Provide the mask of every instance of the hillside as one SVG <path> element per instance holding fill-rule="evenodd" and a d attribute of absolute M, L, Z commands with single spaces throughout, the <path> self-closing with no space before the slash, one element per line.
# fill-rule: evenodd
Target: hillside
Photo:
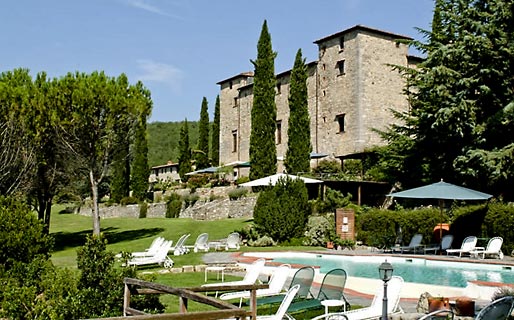
<path fill-rule="evenodd" d="M 165 164 L 169 161 L 177 162 L 179 154 L 178 146 L 180 138 L 180 132 L 183 122 L 153 122 L 147 124 L 148 134 L 148 159 L 150 167 Z M 195 149 L 198 139 L 198 121 L 188 121 L 189 136 L 191 148 Z"/>

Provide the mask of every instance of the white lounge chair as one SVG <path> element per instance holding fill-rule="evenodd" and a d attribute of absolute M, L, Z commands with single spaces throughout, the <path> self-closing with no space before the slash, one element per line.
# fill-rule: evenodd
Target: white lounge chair
<path fill-rule="evenodd" d="M 127 266 L 137 266 L 150 265 L 155 264 L 162 265 L 166 268 L 172 268 L 174 261 L 168 257 L 168 252 L 172 244 L 171 241 L 164 241 L 164 242 L 156 253 L 152 256 L 140 257 L 136 257 L 129 259 L 126 263 Z"/>
<path fill-rule="evenodd" d="M 265 264 L 265 259 L 259 259 L 250 264 L 246 269 L 246 273 L 243 279 L 238 281 L 225 282 L 217 283 L 211 283 L 202 285 L 202 287 L 230 285 L 230 286 L 237 285 L 243 285 L 254 284 L 257 280 Z"/>
<path fill-rule="evenodd" d="M 455 254 L 458 253 L 460 258 L 464 254 L 468 254 L 475 249 L 477 241 L 477 237 L 475 236 L 467 236 L 463 241 L 460 249 L 447 249 L 446 251 L 447 255 L 451 254 Z"/>
<path fill-rule="evenodd" d="M 291 271 L 291 266 L 288 264 L 283 264 L 276 268 L 272 274 L 270 280 L 268 284 L 270 288 L 264 289 L 260 289 L 256 290 L 256 297 L 261 297 L 277 295 L 282 294 L 283 290 L 285 284 Z M 221 300 L 230 300 L 240 298 L 239 307 L 241 307 L 243 299 L 250 299 L 250 291 L 239 291 L 237 292 L 231 292 L 222 294 L 220 297 Z"/>
<path fill-rule="evenodd" d="M 144 257 L 153 256 L 158 250 L 165 240 L 163 237 L 155 237 L 148 249 L 144 251 L 138 252 L 134 252 L 130 253 L 131 258 L 132 257 Z M 122 257 L 122 253 L 116 254 L 115 258 L 120 258 Z"/>
<path fill-rule="evenodd" d="M 235 232 L 232 233 L 231 232 L 227 238 L 226 246 L 225 249 L 228 250 L 232 249 L 239 250 L 240 246 L 240 243 L 241 239 L 239 233 Z"/>
<path fill-rule="evenodd" d="M 265 315 L 257 316 L 257 320 L 281 320 L 285 318 L 288 319 L 295 319 L 290 316 L 287 313 L 289 306 L 295 297 L 300 287 L 300 285 L 295 285 L 288 290 L 277 311 L 274 315 Z"/>
<path fill-rule="evenodd" d="M 175 255 L 176 256 L 185 254 L 189 252 L 189 250 L 185 245 L 185 241 L 189 238 L 190 234 L 183 234 L 179 239 L 174 247 L 170 247 L 170 251 L 173 251 L 173 255 Z"/>
<path fill-rule="evenodd" d="M 193 249 L 194 252 L 197 252 L 202 251 L 207 252 L 209 251 L 208 234 L 209 233 L 201 233 L 196 239 L 195 244 L 191 246 L 184 246 L 188 249 Z"/>
<path fill-rule="evenodd" d="M 381 317 L 383 305 L 383 293 L 384 289 L 382 283 L 377 290 L 377 291 L 370 306 L 368 307 L 357 309 L 340 313 L 330 313 L 313 318 L 312 320 L 318 320 L 322 319 L 327 320 L 355 320 L 376 319 Z M 388 315 L 399 313 L 403 313 L 402 309 L 399 305 L 400 297 L 400 293 L 404 282 L 402 278 L 394 275 L 388 283 L 387 290 L 388 303 L 387 304 L 387 311 Z"/>
<path fill-rule="evenodd" d="M 491 256 L 499 259 L 503 259 L 504 255 L 501 249 L 503 242 L 503 238 L 501 237 L 494 237 L 489 240 L 487 245 L 484 249 L 484 247 L 475 247 L 474 250 L 470 251 L 470 255 L 474 257 L 480 257 L 480 255 L 483 260 L 487 256 Z"/>
<path fill-rule="evenodd" d="M 434 254 L 438 252 L 444 252 L 449 249 L 450 249 L 453 241 L 453 235 L 449 234 L 448 234 L 444 236 L 443 237 L 440 244 L 436 245 L 428 246 L 424 248 L 424 252 L 426 253 L 432 251 L 434 252 Z"/>
<path fill-rule="evenodd" d="M 393 247 L 390 249 L 394 252 L 399 251 L 402 253 L 410 252 L 414 252 L 415 253 L 418 248 L 422 248 L 421 244 L 423 236 L 420 234 L 415 234 L 411 239 L 410 243 L 406 246 Z"/>

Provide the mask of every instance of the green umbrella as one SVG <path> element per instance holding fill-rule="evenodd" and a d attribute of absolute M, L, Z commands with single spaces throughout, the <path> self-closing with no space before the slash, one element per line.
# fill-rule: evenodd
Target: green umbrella
<path fill-rule="evenodd" d="M 444 200 L 486 200 L 492 197 L 492 195 L 467 188 L 448 183 L 442 181 L 428 185 L 386 195 L 392 197 L 407 198 L 430 199 L 438 199 L 442 215 L 444 204 Z M 442 236 L 442 221 L 440 224 L 440 239 Z"/>

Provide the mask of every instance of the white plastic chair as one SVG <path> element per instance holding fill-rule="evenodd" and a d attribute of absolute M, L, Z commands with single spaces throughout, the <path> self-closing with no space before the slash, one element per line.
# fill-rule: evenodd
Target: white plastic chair
<path fill-rule="evenodd" d="M 382 314 L 383 292 L 384 290 L 383 285 L 380 285 L 376 293 L 370 306 L 368 307 L 348 311 L 340 313 L 330 313 L 313 318 L 312 320 L 318 320 L 322 319 L 327 320 L 360 320 L 380 318 Z M 403 313 L 402 309 L 399 305 L 401 290 L 404 282 L 402 278 L 394 275 L 388 283 L 387 290 L 387 295 L 388 299 L 387 308 L 388 315 L 399 313 Z"/>
<path fill-rule="evenodd" d="M 209 233 L 201 233 L 196 239 L 195 244 L 191 246 L 184 246 L 188 249 L 192 248 L 194 252 L 202 251 L 207 252 L 209 251 L 208 234 Z"/>
<path fill-rule="evenodd" d="M 268 283 L 269 287 L 266 289 L 256 289 L 256 297 L 263 297 L 277 295 L 282 293 L 285 284 L 291 271 L 291 266 L 288 264 L 283 264 L 276 268 L 272 274 L 269 282 Z M 231 292 L 222 294 L 220 297 L 221 300 L 228 300 L 240 298 L 239 307 L 241 307 L 243 299 L 250 299 L 250 291 L 239 291 L 237 292 Z"/>
<path fill-rule="evenodd" d="M 446 251 L 447 255 L 454 253 L 458 253 L 460 258 L 464 254 L 468 254 L 475 249 L 477 241 L 477 237 L 475 236 L 467 236 L 463 241 L 460 249 L 447 249 Z"/>
<path fill-rule="evenodd" d="M 126 262 L 126 266 L 139 266 L 150 265 L 155 264 L 162 265 L 166 268 L 172 268 L 174 263 L 173 260 L 168 257 L 168 252 L 172 244 L 171 241 L 164 241 L 156 254 L 152 256 L 138 257 L 132 258 Z"/>
<path fill-rule="evenodd" d="M 504 255 L 501 249 L 503 242 L 503 238 L 501 237 L 494 237 L 489 240 L 487 245 L 484 249 L 484 247 L 475 247 L 475 249 L 470 252 L 470 256 L 480 257 L 480 254 L 482 259 L 485 259 L 486 256 L 492 256 L 499 259 L 503 259 Z"/>
<path fill-rule="evenodd" d="M 300 287 L 300 285 L 295 285 L 288 290 L 285 297 L 284 298 L 277 311 L 274 315 L 267 315 L 257 316 L 257 320 L 281 320 L 285 318 L 289 319 L 294 320 L 294 318 L 288 315 L 287 312 L 289 306 L 295 297 Z"/>
<path fill-rule="evenodd" d="M 188 252 L 189 252 L 189 250 L 185 245 L 185 241 L 189 238 L 190 234 L 183 234 L 179 239 L 174 247 L 171 247 L 170 250 L 174 252 L 173 253 L 175 256 L 182 255 Z"/>

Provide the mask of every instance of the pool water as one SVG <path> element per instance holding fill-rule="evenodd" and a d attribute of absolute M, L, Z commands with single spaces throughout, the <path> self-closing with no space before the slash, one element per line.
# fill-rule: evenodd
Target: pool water
<path fill-rule="evenodd" d="M 483 281 L 507 283 L 514 283 L 514 267 L 503 265 L 497 265 L 474 263 L 428 260 L 420 258 L 406 258 L 386 256 L 342 256 L 311 254 L 306 253 L 298 254 L 281 253 L 280 256 L 273 257 L 273 261 L 283 263 L 298 264 L 316 266 L 320 266 L 320 273 L 325 273 L 330 270 L 336 268 L 343 268 L 349 277 L 378 278 L 378 268 L 380 264 L 386 260 L 392 264 L 394 269 L 394 274 L 402 277 L 407 282 L 420 283 L 456 287 L 466 287 L 468 281 L 479 280 Z"/>

